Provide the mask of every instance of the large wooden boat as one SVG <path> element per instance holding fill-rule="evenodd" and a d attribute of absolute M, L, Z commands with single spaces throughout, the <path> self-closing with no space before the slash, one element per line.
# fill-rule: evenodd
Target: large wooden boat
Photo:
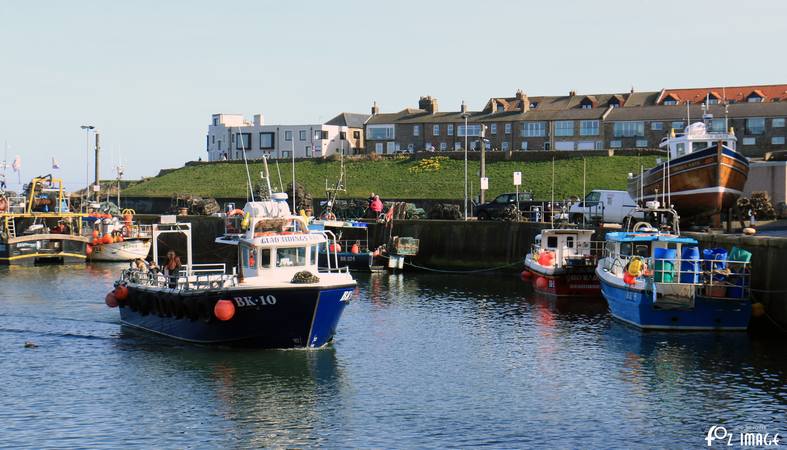
<path fill-rule="evenodd" d="M 749 160 L 736 150 L 736 138 L 732 128 L 727 132 L 710 132 L 707 125 L 710 121 L 707 117 L 705 122 L 693 123 L 681 133 L 670 132 L 670 136 L 662 141 L 660 147 L 666 149 L 668 153 L 667 160 L 637 176 L 630 177 L 628 184 L 629 194 L 642 205 L 647 201 L 656 200 L 668 206 L 672 205 L 682 218 L 711 217 L 733 207 L 738 197 L 742 194 L 749 170 Z"/>
<path fill-rule="evenodd" d="M 34 178 L 25 190 L 24 195 L 16 196 L 6 192 L 0 192 L 0 264 L 5 265 L 30 264 L 60 264 L 70 262 L 85 262 L 88 237 L 82 235 L 82 214 L 71 212 L 67 197 L 64 192 L 62 180 L 48 176 Z"/>

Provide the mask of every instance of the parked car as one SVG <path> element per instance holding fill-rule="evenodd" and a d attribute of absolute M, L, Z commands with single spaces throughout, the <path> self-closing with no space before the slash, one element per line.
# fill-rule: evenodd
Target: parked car
<path fill-rule="evenodd" d="M 630 196 L 627 191 L 611 190 L 594 190 L 586 195 L 585 199 L 572 205 L 569 209 L 569 215 L 572 222 L 577 223 L 581 223 L 584 217 L 584 222 L 591 222 L 622 223 L 625 217 L 630 215 L 637 206 L 636 202 Z"/>
<path fill-rule="evenodd" d="M 505 193 L 498 196 L 491 201 L 476 206 L 475 213 L 478 220 L 489 220 L 500 219 L 507 216 L 512 208 L 517 206 L 517 193 Z M 532 192 L 523 191 L 519 193 L 519 202 L 518 206 L 523 218 L 530 221 L 547 221 L 551 220 L 551 212 L 553 208 L 549 201 L 534 200 Z M 555 201 L 554 208 L 555 211 L 560 211 L 561 203 Z"/>

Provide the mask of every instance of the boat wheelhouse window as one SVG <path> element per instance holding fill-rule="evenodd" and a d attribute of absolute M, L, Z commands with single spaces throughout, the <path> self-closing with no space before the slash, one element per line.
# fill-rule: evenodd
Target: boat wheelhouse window
<path fill-rule="evenodd" d="M 242 247 L 242 262 L 244 267 L 249 268 L 256 268 L 257 262 L 257 250 L 253 248 Z"/>
<path fill-rule="evenodd" d="M 259 252 L 259 267 L 262 268 L 267 268 L 271 266 L 271 250 L 269 249 L 260 249 Z"/>
<path fill-rule="evenodd" d="M 685 145 L 685 143 L 677 143 L 675 149 L 676 147 L 676 156 L 678 157 L 682 156 L 686 154 Z"/>
<path fill-rule="evenodd" d="M 625 256 L 630 256 L 632 251 L 632 244 L 629 242 L 622 242 L 620 245 L 620 255 Z"/>
<path fill-rule="evenodd" d="M 566 247 L 569 248 L 574 248 L 574 237 L 572 236 L 567 236 L 566 239 Z"/>
<path fill-rule="evenodd" d="M 547 239 L 547 248 L 557 248 L 558 243 L 558 239 L 557 236 L 549 236 Z"/>
<path fill-rule="evenodd" d="M 289 248 L 277 248 L 276 267 L 283 267 L 302 266 L 306 265 L 305 247 L 293 247 Z"/>
<path fill-rule="evenodd" d="M 649 249 L 648 245 L 644 245 L 640 244 L 641 245 L 636 245 L 635 248 L 634 254 L 641 257 L 646 258 L 649 256 Z"/>
<path fill-rule="evenodd" d="M 707 142 L 699 141 L 701 142 L 692 142 L 692 151 L 697 151 L 705 149 L 708 147 L 709 143 Z"/>
<path fill-rule="evenodd" d="M 311 264 L 313 265 L 317 265 L 318 261 L 318 245 L 312 245 L 311 248 L 311 260 L 312 260 Z"/>

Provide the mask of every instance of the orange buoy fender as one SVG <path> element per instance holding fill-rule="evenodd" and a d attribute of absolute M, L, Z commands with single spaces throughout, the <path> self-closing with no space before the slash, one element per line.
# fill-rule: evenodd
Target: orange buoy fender
<path fill-rule="evenodd" d="M 540 276 L 536 278 L 535 282 L 535 286 L 538 288 L 543 289 L 547 288 L 548 284 L 547 278 Z"/>
<path fill-rule="evenodd" d="M 111 292 L 106 295 L 105 300 L 106 305 L 111 308 L 114 308 L 118 306 L 118 302 L 116 296 Z"/>
<path fill-rule="evenodd" d="M 86 255 L 89 256 L 93 253 L 93 247 L 91 244 L 87 244 L 86 247 Z"/>
<path fill-rule="evenodd" d="M 233 318 L 236 310 L 234 303 L 230 300 L 223 299 L 217 301 L 214 307 L 214 314 L 219 320 L 223 321 L 227 321 Z"/>
<path fill-rule="evenodd" d="M 360 253 L 360 246 L 357 244 L 353 244 L 351 247 L 351 253 L 356 254 Z"/>
<path fill-rule="evenodd" d="M 521 279 L 526 280 L 530 280 L 532 276 L 532 274 L 530 271 L 526 270 L 523 270 L 520 275 Z"/>
<path fill-rule="evenodd" d="M 110 244 L 113 243 L 113 239 L 111 235 L 107 234 L 102 238 L 102 243 L 106 244 Z"/>
<path fill-rule="evenodd" d="M 636 277 L 631 275 L 627 270 L 626 272 L 624 272 L 623 280 L 625 284 L 631 285 L 635 284 L 636 280 Z"/>
<path fill-rule="evenodd" d="M 126 300 L 128 297 L 128 288 L 125 286 L 121 284 L 116 287 L 114 291 L 114 295 L 117 300 L 122 301 Z"/>

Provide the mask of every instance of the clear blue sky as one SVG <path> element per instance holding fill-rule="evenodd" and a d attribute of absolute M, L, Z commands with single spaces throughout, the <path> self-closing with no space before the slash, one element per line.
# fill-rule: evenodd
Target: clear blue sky
<path fill-rule="evenodd" d="M 104 1 L 3 1 L 0 8 L 0 146 L 7 140 L 10 160 L 18 153 L 22 158 L 24 178 L 49 172 L 52 156 L 61 162 L 60 173 L 72 188 L 85 184 L 85 136 L 79 125 L 89 123 L 101 129 L 104 154 L 103 174 L 109 175 L 112 159 L 122 154 L 128 178 L 153 175 L 161 168 L 173 167 L 205 155 L 205 136 L 212 112 L 264 113 L 268 123 L 319 123 L 342 111 L 367 112 L 375 99 L 385 112 L 416 105 L 419 95 L 436 95 L 443 110 L 455 110 L 464 98 L 472 108 L 480 108 L 490 96 L 512 95 L 518 87 L 533 95 L 565 94 L 570 90 L 587 93 L 716 85 L 787 83 L 787 1 L 552 1 L 548 2 L 480 1 L 261 1 Z"/>

